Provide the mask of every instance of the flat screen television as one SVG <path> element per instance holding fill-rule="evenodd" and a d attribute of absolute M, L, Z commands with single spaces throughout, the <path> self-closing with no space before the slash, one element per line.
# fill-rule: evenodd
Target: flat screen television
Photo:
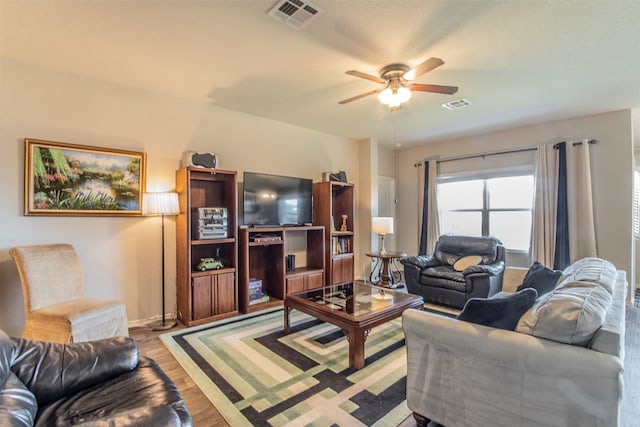
<path fill-rule="evenodd" d="M 247 172 L 244 172 L 243 195 L 244 224 L 250 226 L 299 226 L 312 222 L 312 179 Z"/>

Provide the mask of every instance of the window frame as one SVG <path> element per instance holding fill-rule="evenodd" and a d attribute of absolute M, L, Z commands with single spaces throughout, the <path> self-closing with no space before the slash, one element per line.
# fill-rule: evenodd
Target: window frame
<path fill-rule="evenodd" d="M 533 222 L 534 208 L 533 198 L 535 197 L 535 175 L 533 171 L 529 169 L 518 168 L 513 170 L 472 173 L 458 174 L 450 176 L 438 177 L 436 184 L 438 190 L 438 185 L 449 183 L 478 180 L 482 180 L 482 189 L 483 193 L 482 202 L 482 208 L 454 209 L 450 209 L 444 212 L 480 212 L 481 216 L 481 236 L 489 236 L 489 218 L 491 212 L 530 212 Z M 531 176 L 534 181 L 534 185 L 531 208 L 501 208 L 489 209 L 489 193 L 487 187 L 487 182 L 489 179 L 509 177 L 522 177 L 524 176 Z M 530 254 L 532 237 L 530 233 L 529 238 L 529 248 L 525 250 L 521 249 L 514 249 L 505 247 L 506 252 L 514 254 Z M 443 211 L 439 208 L 439 222 L 442 215 Z"/>

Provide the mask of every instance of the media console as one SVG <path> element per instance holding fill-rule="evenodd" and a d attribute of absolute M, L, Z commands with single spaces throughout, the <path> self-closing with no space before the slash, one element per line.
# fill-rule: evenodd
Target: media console
<path fill-rule="evenodd" d="M 323 286 L 325 270 L 325 228 L 321 226 L 295 226 L 291 227 L 239 227 L 239 256 L 238 296 L 240 312 L 246 313 L 275 306 L 282 305 L 287 293 L 298 292 Z M 287 272 L 286 255 L 296 255 L 296 267 Z"/>

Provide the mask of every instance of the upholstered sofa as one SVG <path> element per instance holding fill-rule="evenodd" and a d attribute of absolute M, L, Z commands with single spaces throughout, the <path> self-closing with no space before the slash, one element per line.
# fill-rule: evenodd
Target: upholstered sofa
<path fill-rule="evenodd" d="M 442 235 L 437 242 L 433 254 L 404 257 L 400 261 L 404 268 L 404 274 L 408 292 L 417 295 L 421 295 L 426 303 L 433 303 L 461 309 L 469 298 L 491 296 L 501 291 L 504 267 L 505 250 L 500 240 L 492 237 L 482 237 L 455 235 Z"/>
<path fill-rule="evenodd" d="M 545 426 L 561 427 L 617 426 L 623 386 L 622 381 L 624 350 L 626 276 L 624 271 L 617 271 L 611 263 L 597 258 L 585 258 L 566 268 L 552 290 L 537 298 L 518 320 L 514 330 L 505 330 L 424 311 L 408 310 L 403 315 L 403 326 L 406 337 L 408 369 L 407 382 L 407 403 L 420 427 L 432 420 L 448 427 Z M 505 278 L 505 292 L 513 292 L 524 276 L 525 271 L 518 272 L 519 278 Z"/>
<path fill-rule="evenodd" d="M 175 385 L 152 359 L 139 358 L 137 345 L 133 339 L 126 337 L 119 337 L 90 342 L 65 344 L 12 338 L 0 330 L 0 426 L 139 426 L 143 427 L 172 426 L 192 426 L 192 419 Z"/>

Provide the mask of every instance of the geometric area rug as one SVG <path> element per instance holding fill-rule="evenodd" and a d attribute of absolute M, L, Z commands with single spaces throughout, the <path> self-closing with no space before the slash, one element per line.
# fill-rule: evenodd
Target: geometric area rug
<path fill-rule="evenodd" d="M 406 405 L 406 356 L 404 336 L 399 318 L 372 329 L 365 342 L 365 367 L 356 371 L 348 367 L 348 343 L 342 331 L 338 328 L 295 310 L 290 311 L 291 332 L 285 336 L 283 332 L 283 309 L 279 307 L 223 320 L 161 335 L 161 340 L 189 375 L 231 426 L 376 426 L 395 427 L 412 413 Z"/>

